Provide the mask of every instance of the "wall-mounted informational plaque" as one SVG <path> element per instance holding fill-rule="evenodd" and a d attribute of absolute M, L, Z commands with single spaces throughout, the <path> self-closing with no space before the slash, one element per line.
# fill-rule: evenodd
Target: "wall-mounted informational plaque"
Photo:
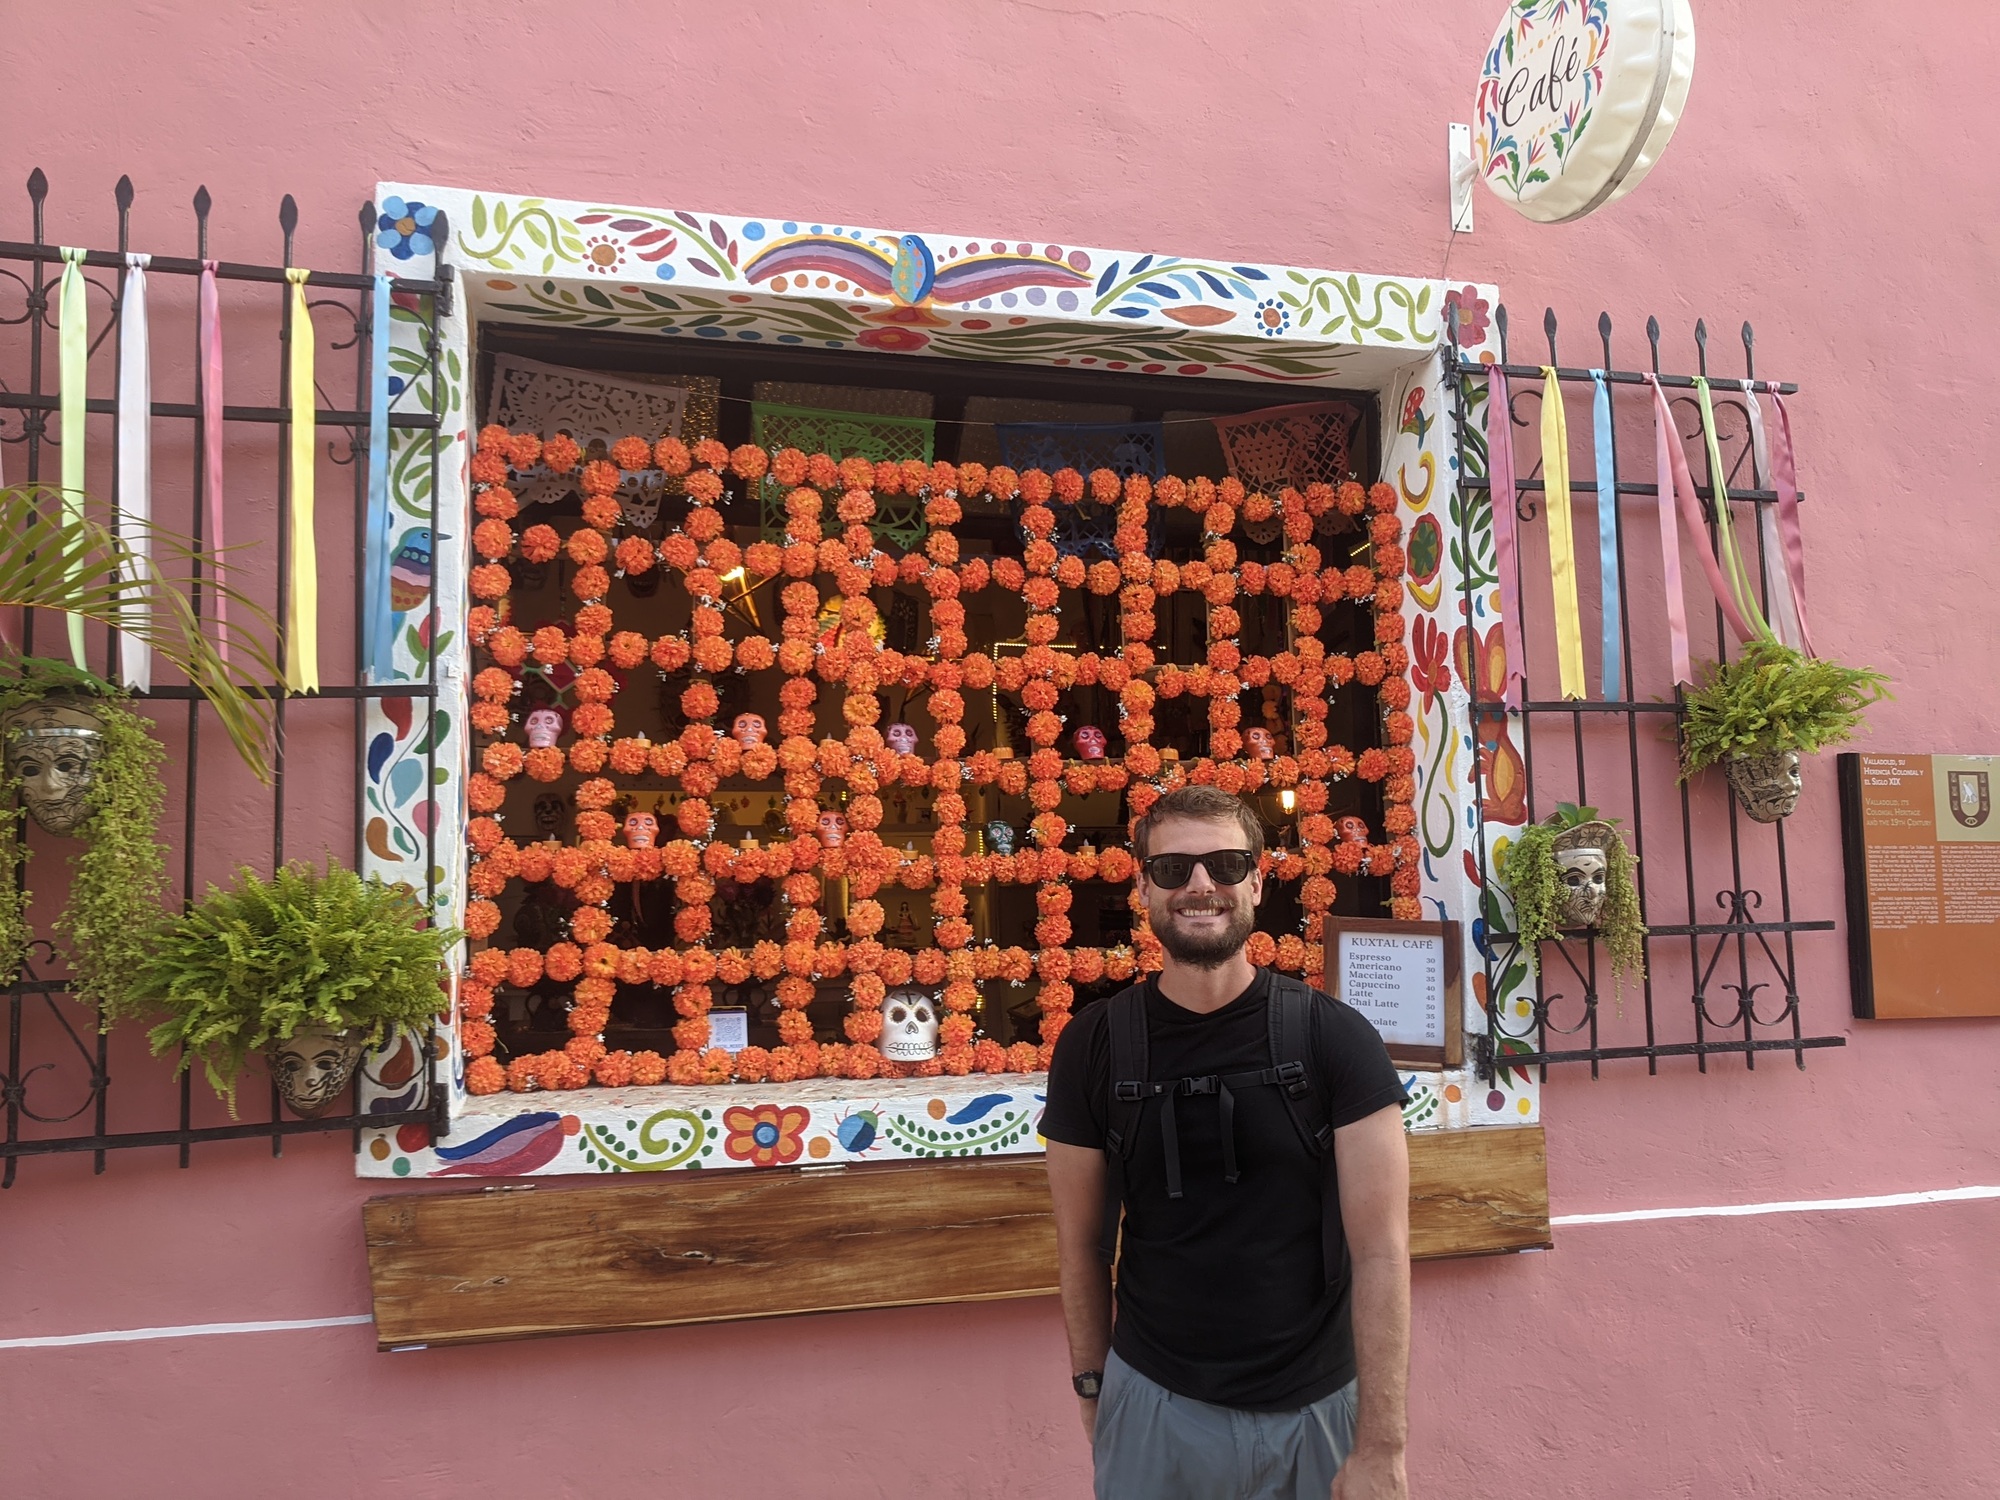
<path fill-rule="evenodd" d="M 1854 1014 L 1863 1019 L 2000 1016 L 2000 806 L 2000 756 L 1845 754 L 1838 756 Z"/>
<path fill-rule="evenodd" d="M 1332 995 L 1364 1014 L 1382 1036 L 1392 1059 L 1399 1064 L 1426 1067 L 1460 1066 L 1463 1061 L 1462 973 L 1461 931 L 1457 923 L 1365 919 L 1330 915 L 1325 918 L 1327 979 Z"/>

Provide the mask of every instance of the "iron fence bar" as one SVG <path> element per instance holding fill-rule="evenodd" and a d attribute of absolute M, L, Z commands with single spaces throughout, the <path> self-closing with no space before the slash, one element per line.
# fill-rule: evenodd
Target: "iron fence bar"
<path fill-rule="evenodd" d="M 290 409 L 284 406 L 224 406 L 224 421 L 285 425 L 290 422 Z M 0 391 L 0 407 L 28 411 L 59 411 L 60 396 Z M 316 407 L 314 425 L 322 427 L 365 427 L 370 419 L 366 410 Z M 149 408 L 152 417 L 200 421 L 201 413 L 194 403 L 154 401 Z M 387 424 L 394 429 L 432 430 L 437 422 L 429 413 L 391 412 Z M 118 409 L 114 398 L 92 398 L 83 403 L 88 414 L 113 415 Z"/>
<path fill-rule="evenodd" d="M 1569 1049 L 1508 1057 L 1505 1065 L 1511 1069 L 1583 1061 L 1597 1062 L 1685 1056 L 1694 1056 L 1701 1061 L 1711 1056 L 1741 1054 L 1749 1057 L 1761 1052 L 1798 1051 L 1846 1046 L 1846 1036 L 1811 1036 L 1796 1038 L 1761 1038 L 1750 1041 L 1735 1040 L 1584 1049 Z"/>
<path fill-rule="evenodd" d="M 1620 479 L 1614 486 L 1616 494 L 1622 496 L 1657 497 L 1661 491 L 1656 484 Z M 1765 504 L 1776 503 L 1778 496 L 1774 490 L 1747 488 L 1741 491 L 1730 489 L 1730 499 Z M 1522 492 L 1545 493 L 1545 482 L 1538 478 L 1516 478 L 1516 489 Z M 1571 492 L 1597 494 L 1598 487 L 1594 480 L 1582 480 L 1572 477 Z M 1466 489 L 1483 491 L 1490 489 L 1490 479 L 1482 476 L 1461 481 Z M 1692 491 L 1698 498 L 1712 502 L 1715 495 L 1708 486 L 1696 485 Z M 1796 496 L 1802 504 L 1806 498 L 1806 491 L 1800 490 Z"/>
<path fill-rule="evenodd" d="M 201 553 L 206 537 L 207 422 L 205 405 L 207 371 L 201 348 L 201 312 L 198 298 L 194 315 L 195 383 L 191 533 L 195 546 L 190 604 L 198 631 L 206 618 Z M 190 910 L 195 899 L 198 772 L 201 706 L 198 694 L 187 697 L 184 801 L 182 911 Z M 209 214 L 213 203 L 205 185 L 199 185 L 192 200 L 196 223 L 197 263 L 206 261 L 209 244 Z M 183 1069 L 177 1080 L 179 1127 L 183 1132 L 192 1129 L 192 1075 Z M 191 1166 L 191 1142 L 183 1140 L 178 1152 L 180 1168 Z"/>
<path fill-rule="evenodd" d="M 0 1150 L 6 1159 L 9 1172 L 18 1158 L 90 1151 L 101 1154 L 108 1150 L 171 1146 L 184 1146 L 212 1141 L 256 1139 L 270 1134 L 274 1140 L 273 1156 L 282 1155 L 282 1142 L 287 1136 L 331 1134 L 357 1129 L 431 1123 L 432 1114 L 429 1108 L 372 1114 L 356 1114 L 300 1120 L 277 1119 L 270 1123 L 257 1122 L 179 1130 L 109 1133 L 82 1136 L 8 1141 Z"/>
<path fill-rule="evenodd" d="M 217 279 L 285 285 L 284 267 L 218 261 L 216 272 Z M 313 272 L 312 285 L 317 288 L 351 291 L 372 291 L 373 277 L 369 273 Z M 0 259 L 48 262 L 47 247 L 39 232 L 33 242 L 0 240 Z M 150 272 L 174 275 L 200 276 L 203 258 L 186 258 L 155 255 L 148 268 Z M 445 278 L 419 279 L 397 277 L 398 289 L 420 296 L 432 296 L 445 293 Z M 82 263 L 100 268 L 123 269 L 124 260 L 121 252 L 86 250 Z M 39 169 L 30 180 L 32 195 L 34 177 L 40 177 Z"/>
<path fill-rule="evenodd" d="M 1455 362 L 1467 373 L 1480 373 L 1498 370 L 1511 379 L 1529 379 L 1540 381 L 1545 377 L 1546 367 L 1508 362 L 1503 357 L 1502 361 L 1494 364 L 1457 358 Z M 1647 373 L 1606 368 L 1601 372 L 1609 384 L 1646 385 L 1652 383 Z M 1593 384 L 1595 372 L 1588 368 L 1555 366 L 1555 372 L 1560 382 Z M 1695 389 L 1695 377 L 1654 372 L 1661 386 L 1679 389 Z M 1800 388 L 1795 384 L 1758 381 L 1755 388 L 1761 393 L 1787 395 L 1796 394 Z"/>

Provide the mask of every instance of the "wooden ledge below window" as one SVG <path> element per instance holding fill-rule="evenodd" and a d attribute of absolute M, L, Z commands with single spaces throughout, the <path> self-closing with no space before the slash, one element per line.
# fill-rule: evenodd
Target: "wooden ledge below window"
<path fill-rule="evenodd" d="M 1017 1158 L 804 1171 L 690 1172 L 661 1179 L 393 1195 L 370 1200 L 363 1210 L 379 1343 L 384 1350 L 842 1310 L 1050 1295 L 1056 1291 L 1055 1238 L 1042 1162 Z M 1412 1259 L 1485 1255 L 1550 1246 L 1545 1147 L 1541 1126 L 1424 1132 L 1410 1136 Z M 885 1295 L 884 1264 L 899 1266 L 895 1295 Z"/>

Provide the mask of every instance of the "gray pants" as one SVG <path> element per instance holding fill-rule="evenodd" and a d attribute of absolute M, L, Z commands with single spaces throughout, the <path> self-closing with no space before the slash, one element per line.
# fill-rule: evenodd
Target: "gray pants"
<path fill-rule="evenodd" d="M 1133 1369 L 1114 1352 L 1107 1358 L 1093 1441 L 1096 1500 L 1327 1500 L 1334 1478 L 1353 1445 L 1357 1389 L 1354 1381 L 1301 1411 L 1252 1412 L 1201 1402 L 1174 1394 Z"/>

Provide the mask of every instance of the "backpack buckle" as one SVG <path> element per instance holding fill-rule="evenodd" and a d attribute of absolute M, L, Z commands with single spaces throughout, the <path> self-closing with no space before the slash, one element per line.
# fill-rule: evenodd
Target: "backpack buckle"
<path fill-rule="evenodd" d="M 1181 1080 L 1180 1085 L 1182 1091 L 1190 1095 L 1205 1095 L 1217 1093 L 1219 1081 L 1217 1075 L 1208 1075 L 1200 1077 L 1189 1077 Z"/>
<path fill-rule="evenodd" d="M 1140 1082 L 1132 1081 L 1116 1082 L 1114 1086 L 1114 1097 L 1121 1102 L 1136 1102 L 1142 1099 L 1141 1090 L 1143 1086 Z"/>
<path fill-rule="evenodd" d="M 1276 1069 L 1276 1081 L 1285 1086 L 1289 1096 L 1296 1099 L 1303 1097 L 1311 1091 L 1304 1064 L 1296 1059 L 1280 1064 Z"/>

